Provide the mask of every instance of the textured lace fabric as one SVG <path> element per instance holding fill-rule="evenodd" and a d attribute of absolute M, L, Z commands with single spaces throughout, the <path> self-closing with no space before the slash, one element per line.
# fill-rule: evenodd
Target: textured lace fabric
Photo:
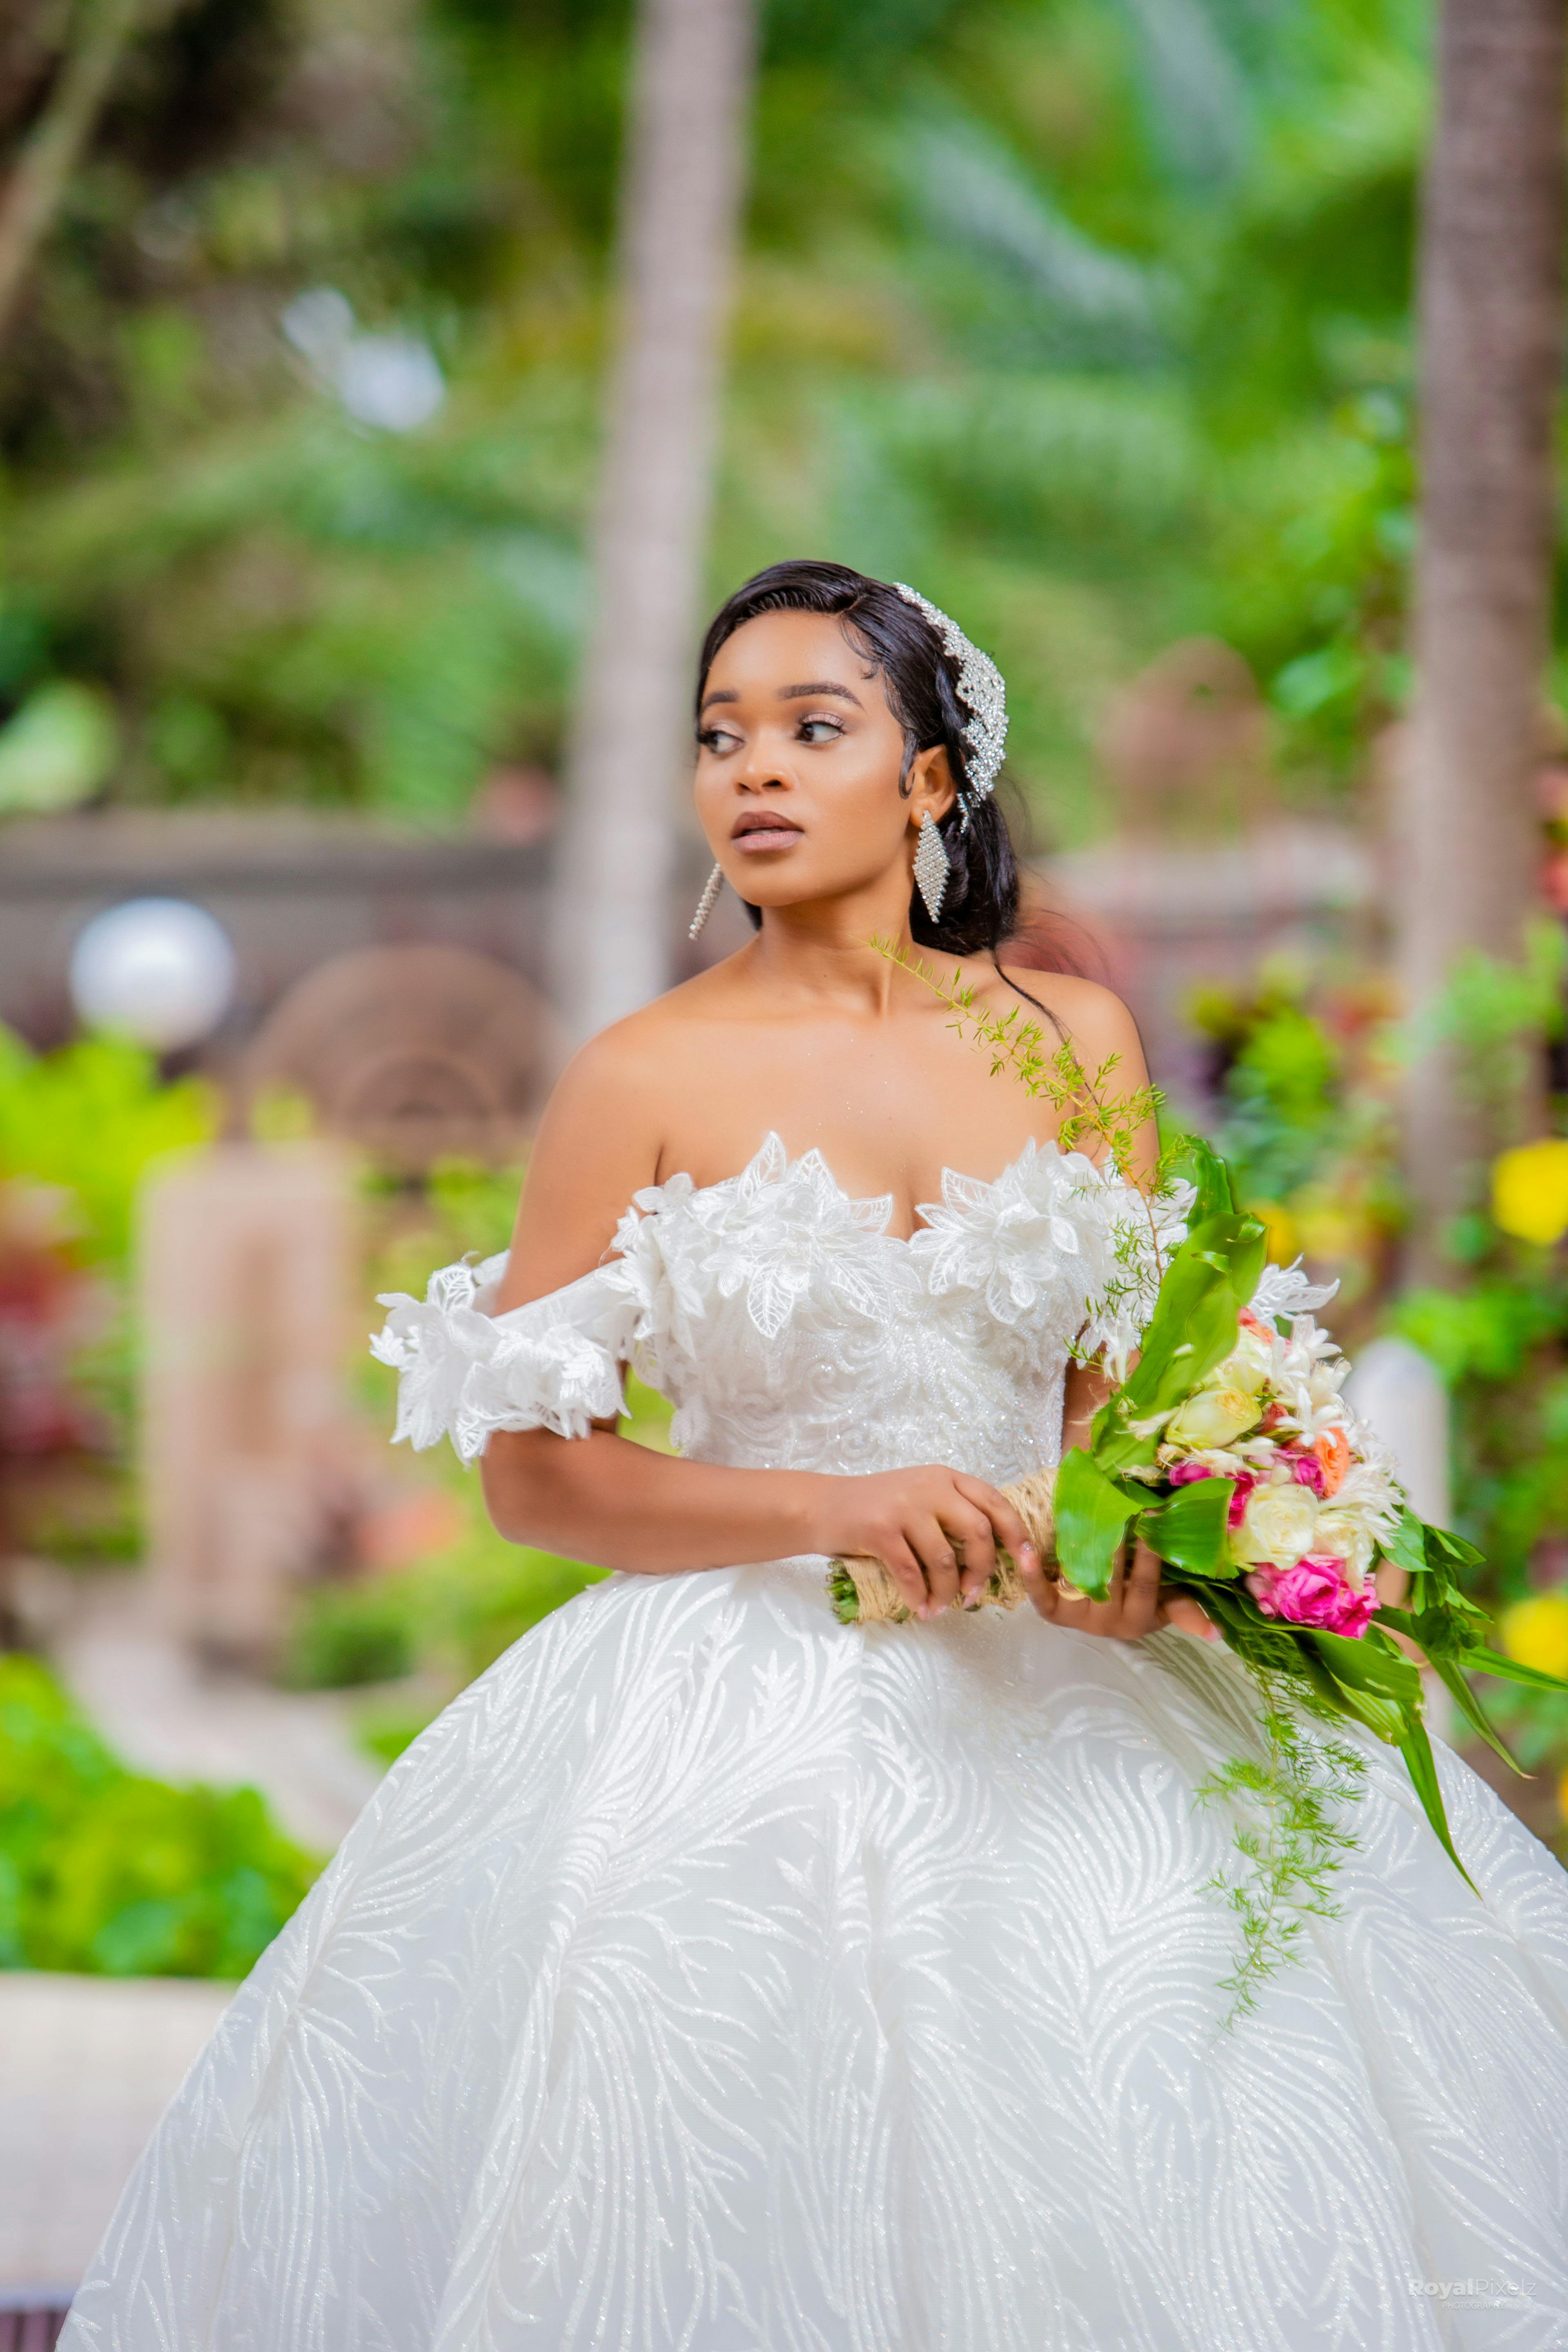
<path fill-rule="evenodd" d="M 1258 1739 L 1250 1687 L 1232 1659 L 1174 1632 L 1121 1644 L 994 1611 L 904 1628 L 838 1626 L 816 1559 L 603 1582 L 545 1622 L 466 1692 L 395 1765 L 315 1891 L 246 1983 L 148 2148 L 67 2326 L 66 2352 L 1551 2352 L 1568 2345 L 1568 1877 L 1472 1773 L 1439 1748 L 1446 1803 L 1479 1900 L 1437 1847 L 1395 1756 L 1372 1743 L 1338 1917 L 1311 1919 L 1300 1958 L 1265 1985 L 1257 2013 L 1221 2032 L 1237 1926 L 1212 1884 L 1235 1867 L 1234 1819 L 1196 1794 L 1214 1768 Z M 478 1452 L 493 1428 L 579 1431 L 616 1409 L 620 1362 L 634 1360 L 676 1400 L 686 1448 L 706 1459 L 856 1470 L 937 1459 L 1001 1477 L 1055 1456 L 1065 1347 L 1125 1251 L 1131 1198 L 1059 1152 L 1030 1151 L 994 1187 L 951 1175 L 910 1242 L 889 1235 L 889 1202 L 849 1201 L 815 1153 L 792 1162 L 773 1139 L 742 1176 L 707 1189 L 679 1179 L 638 1197 L 607 1265 L 555 1297 L 491 1320 L 481 1309 L 495 1267 L 447 1270 L 424 1303 L 395 1301 L 379 1350 L 402 1371 L 404 1435 Z M 1114 1351 L 1131 1338 L 1123 1309 L 1097 1334 Z"/>
<path fill-rule="evenodd" d="M 815 1150 L 792 1161 L 773 1134 L 741 1176 L 700 1189 L 685 1174 L 638 1193 L 616 1234 L 611 1262 L 551 1297 L 492 1318 L 479 1310 L 506 1261 L 443 1269 L 424 1303 L 396 1296 L 374 1352 L 401 1373 L 398 1436 L 424 1447 L 448 1434 L 466 1459 L 477 1455 L 493 1431 L 543 1426 L 574 1436 L 618 1409 L 624 1360 L 675 1402 L 674 1443 L 695 1459 L 858 1474 L 931 1460 L 1005 1481 L 1058 1458 L 1067 1347 L 1082 1331 L 1084 1346 L 1124 1356 L 1137 1336 L 1132 1299 L 1102 1303 L 1127 1285 L 1129 1268 L 1181 1234 L 1184 1193 L 1156 1212 L 1083 1155 L 1030 1145 L 995 1185 L 946 1172 L 942 1202 L 921 1207 L 922 1225 L 908 1242 L 889 1234 L 891 1196 L 852 1200 Z"/>

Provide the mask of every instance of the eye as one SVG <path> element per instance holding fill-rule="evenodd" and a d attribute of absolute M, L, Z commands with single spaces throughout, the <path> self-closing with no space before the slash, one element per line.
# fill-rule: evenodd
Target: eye
<path fill-rule="evenodd" d="M 812 715 L 800 720 L 797 731 L 800 739 L 809 744 L 821 744 L 841 739 L 846 731 L 838 719 L 826 715 Z"/>
<path fill-rule="evenodd" d="M 698 730 L 697 740 L 700 746 L 716 756 L 727 756 L 739 748 L 741 738 L 733 732 L 715 725 Z"/>

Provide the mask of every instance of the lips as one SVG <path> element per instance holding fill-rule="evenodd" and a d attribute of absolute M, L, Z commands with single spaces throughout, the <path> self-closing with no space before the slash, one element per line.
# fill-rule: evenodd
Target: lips
<path fill-rule="evenodd" d="M 731 844 L 739 850 L 750 854 L 784 848 L 802 837 L 804 829 L 774 811 L 746 811 L 737 820 L 731 833 Z"/>

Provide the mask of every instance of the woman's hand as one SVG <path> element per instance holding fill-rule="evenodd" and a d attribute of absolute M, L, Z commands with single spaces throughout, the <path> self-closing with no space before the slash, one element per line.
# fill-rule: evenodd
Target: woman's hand
<path fill-rule="evenodd" d="M 809 1539 L 802 1549 L 828 1555 L 864 1554 L 882 1560 L 915 1616 L 935 1618 L 956 1601 L 977 1604 L 994 1570 L 998 1548 L 1011 1553 L 1025 1580 L 1042 1575 L 1038 1555 L 1019 1516 L 998 1490 L 981 1480 L 946 1468 L 929 1466 L 882 1474 L 816 1479 L 821 1494 L 809 1516 Z"/>
<path fill-rule="evenodd" d="M 1169 1624 L 1207 1639 L 1217 1639 L 1217 1631 L 1193 1595 L 1162 1585 L 1163 1563 L 1145 1543 L 1138 1541 L 1130 1564 L 1125 1548 L 1117 1561 L 1107 1597 L 1101 1601 L 1063 1586 L 1035 1557 L 1028 1568 L 1020 1560 L 1020 1576 L 1034 1608 L 1047 1621 L 1079 1632 L 1132 1641 Z"/>

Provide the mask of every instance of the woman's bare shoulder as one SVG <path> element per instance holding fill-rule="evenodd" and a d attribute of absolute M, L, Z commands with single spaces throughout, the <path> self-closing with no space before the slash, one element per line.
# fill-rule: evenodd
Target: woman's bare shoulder
<path fill-rule="evenodd" d="M 700 1072 L 703 991 L 694 981 L 607 1026 L 577 1048 L 556 1081 L 532 1145 L 502 1303 L 509 1306 L 559 1287 L 599 1263 L 636 1192 L 657 1182 L 673 1116 Z"/>
<path fill-rule="evenodd" d="M 987 960 L 973 959 L 965 966 L 966 974 L 972 972 L 978 994 L 989 1011 L 1005 1013 L 1014 1010 L 1037 1020 L 1038 1007 L 1063 1031 L 1082 1061 L 1102 1060 L 1110 1054 L 1135 1054 L 1142 1064 L 1142 1051 L 1135 1019 L 1126 1003 L 1109 987 L 1087 978 L 1010 964 L 1004 946 L 994 965 Z"/>

